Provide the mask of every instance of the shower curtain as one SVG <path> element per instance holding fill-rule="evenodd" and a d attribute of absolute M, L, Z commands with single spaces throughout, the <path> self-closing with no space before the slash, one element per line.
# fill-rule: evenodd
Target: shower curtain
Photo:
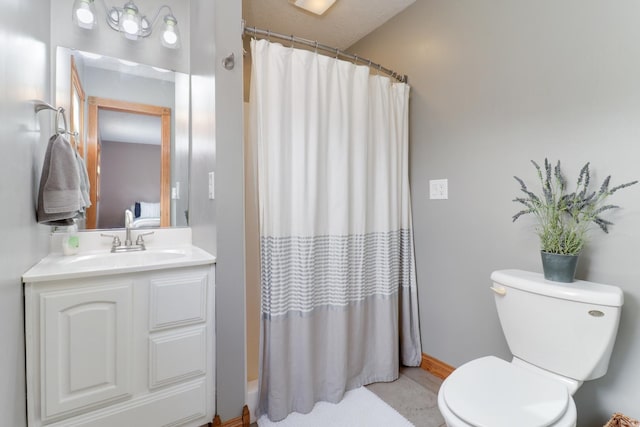
<path fill-rule="evenodd" d="M 261 347 L 258 415 L 267 414 L 272 421 L 282 420 L 291 412 L 308 413 L 318 401 L 339 402 L 347 390 L 369 383 L 397 379 L 400 360 L 404 365 L 417 366 L 421 360 L 408 176 L 408 104 L 409 86 L 381 76 L 370 76 L 368 67 L 262 40 L 251 42 L 253 64 L 250 101 L 250 137 L 257 155 L 261 264 Z"/>

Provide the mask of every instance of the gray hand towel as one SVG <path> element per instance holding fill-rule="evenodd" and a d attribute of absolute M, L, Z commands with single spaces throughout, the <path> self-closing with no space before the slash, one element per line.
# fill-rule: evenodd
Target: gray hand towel
<path fill-rule="evenodd" d="M 90 195 L 90 183 L 87 170 L 85 161 L 76 150 L 74 150 L 78 169 L 80 177 L 80 190 L 83 200 L 84 210 L 91 206 Z"/>
<path fill-rule="evenodd" d="M 80 176 L 75 155 L 75 151 L 63 135 L 55 135 L 50 138 L 44 160 L 38 196 L 37 219 L 39 223 L 54 225 L 64 224 L 78 215 L 79 211 L 83 209 L 84 203 L 80 189 Z"/>

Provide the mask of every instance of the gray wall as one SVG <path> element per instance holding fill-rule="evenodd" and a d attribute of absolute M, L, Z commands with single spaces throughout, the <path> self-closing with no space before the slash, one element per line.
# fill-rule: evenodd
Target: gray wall
<path fill-rule="evenodd" d="M 124 211 L 137 201 L 152 203 L 160 203 L 160 189 L 158 184 L 160 180 L 160 145 L 125 143 L 109 141 L 102 141 L 101 148 L 101 198 L 98 209 L 98 228 L 124 228 Z"/>
<path fill-rule="evenodd" d="M 216 369 L 217 411 L 223 421 L 240 416 L 245 402 L 245 377 L 244 232 L 242 132 L 242 82 L 241 15 L 241 2 L 227 1 L 192 0 L 191 21 L 192 40 L 198 38 L 198 43 L 193 43 L 191 55 L 192 89 L 192 143 L 190 219 L 195 244 L 216 253 Z M 233 52 L 238 65 L 231 72 L 222 67 L 222 59 Z M 215 170 L 215 200 L 208 200 L 208 174 Z"/>
<path fill-rule="evenodd" d="M 349 50 L 407 74 L 412 87 L 410 126 L 410 160 L 423 351 L 454 366 L 487 354 L 510 357 L 488 288 L 490 271 L 511 267 L 541 272 L 537 242 L 530 219 L 512 223 L 510 218 L 519 208 L 512 200 L 519 191 L 513 174 L 533 183 L 536 175 L 528 160 L 561 159 L 571 183 L 575 183 L 580 165 L 591 160 L 595 179 L 599 182 L 609 173 L 616 184 L 640 178 L 638 135 L 640 131 L 640 25 L 640 3 L 630 0 L 603 2 L 594 0 L 524 1 L 420 0 Z M 586 383 L 576 394 L 580 427 L 602 426 L 615 410 L 640 419 L 638 386 L 640 379 L 640 275 L 637 268 L 637 243 L 640 239 L 640 185 L 617 193 L 611 201 L 624 207 L 610 217 L 616 223 L 608 236 L 596 229 L 579 265 L 578 278 L 619 285 L 626 295 L 619 333 L 608 373 L 604 378 Z M 428 200 L 428 179 L 449 178 L 449 200 Z"/>
<path fill-rule="evenodd" d="M 215 95 L 216 91 L 215 66 L 215 40 L 211 27 L 217 17 L 214 12 L 215 6 L 212 2 L 204 0 L 193 0 L 191 6 L 191 26 L 190 30 L 194 38 L 198 37 L 198 43 L 194 43 L 191 48 L 191 152 L 190 175 L 189 222 L 193 232 L 193 240 L 195 244 L 215 254 L 217 249 L 216 242 L 216 200 L 210 200 L 208 194 L 208 173 L 215 170 L 216 158 L 216 104 Z"/>
<path fill-rule="evenodd" d="M 0 252 L 0 338 L 3 344 L 0 353 L 0 426 L 26 427 L 23 305 L 21 275 L 48 251 L 47 227 L 37 225 L 35 215 L 35 202 L 41 167 L 48 138 L 51 134 L 54 112 L 42 112 L 35 116 L 32 99 L 50 100 L 49 59 L 49 11 L 37 0 L 3 1 L 0 17 L 1 62 L 0 73 L 0 192 L 3 208 L 0 212 L 0 234 L 2 241 Z"/>
<path fill-rule="evenodd" d="M 215 59 L 216 73 L 215 101 L 216 105 L 216 148 L 217 152 L 215 189 L 218 206 L 217 213 L 217 249 L 216 282 L 217 297 L 216 314 L 218 357 L 216 368 L 219 412 L 223 421 L 229 418 L 240 416 L 245 402 L 246 380 L 245 274 L 244 227 L 243 111 L 242 81 L 243 75 L 243 60 L 241 24 L 241 1 L 216 1 L 215 29 L 216 51 Z M 235 55 L 236 67 L 228 71 L 222 64 L 224 58 L 231 54 Z"/>

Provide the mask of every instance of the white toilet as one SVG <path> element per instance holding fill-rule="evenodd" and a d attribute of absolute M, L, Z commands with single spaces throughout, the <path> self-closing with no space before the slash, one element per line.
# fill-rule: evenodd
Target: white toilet
<path fill-rule="evenodd" d="M 623 300 L 623 293 L 618 287 L 583 281 L 564 283 L 546 281 L 541 274 L 517 270 L 494 271 L 491 276 L 497 309 L 502 327 L 514 360 L 510 362 L 491 356 L 476 359 L 459 367 L 443 382 L 438 395 L 438 405 L 448 427 L 548 427 L 576 427 L 576 408 L 572 396 L 584 381 L 599 378 L 606 374 L 617 332 Z"/>

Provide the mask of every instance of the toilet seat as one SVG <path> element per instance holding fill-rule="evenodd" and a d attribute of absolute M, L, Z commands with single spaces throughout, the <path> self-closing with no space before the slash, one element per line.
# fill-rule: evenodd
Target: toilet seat
<path fill-rule="evenodd" d="M 566 387 L 560 383 L 495 357 L 489 356 L 469 362 L 456 370 L 443 383 L 440 392 L 439 401 L 460 421 L 472 426 L 511 427 L 515 425 L 521 427 L 544 427 L 560 425 L 575 425 L 575 405 Z"/>

